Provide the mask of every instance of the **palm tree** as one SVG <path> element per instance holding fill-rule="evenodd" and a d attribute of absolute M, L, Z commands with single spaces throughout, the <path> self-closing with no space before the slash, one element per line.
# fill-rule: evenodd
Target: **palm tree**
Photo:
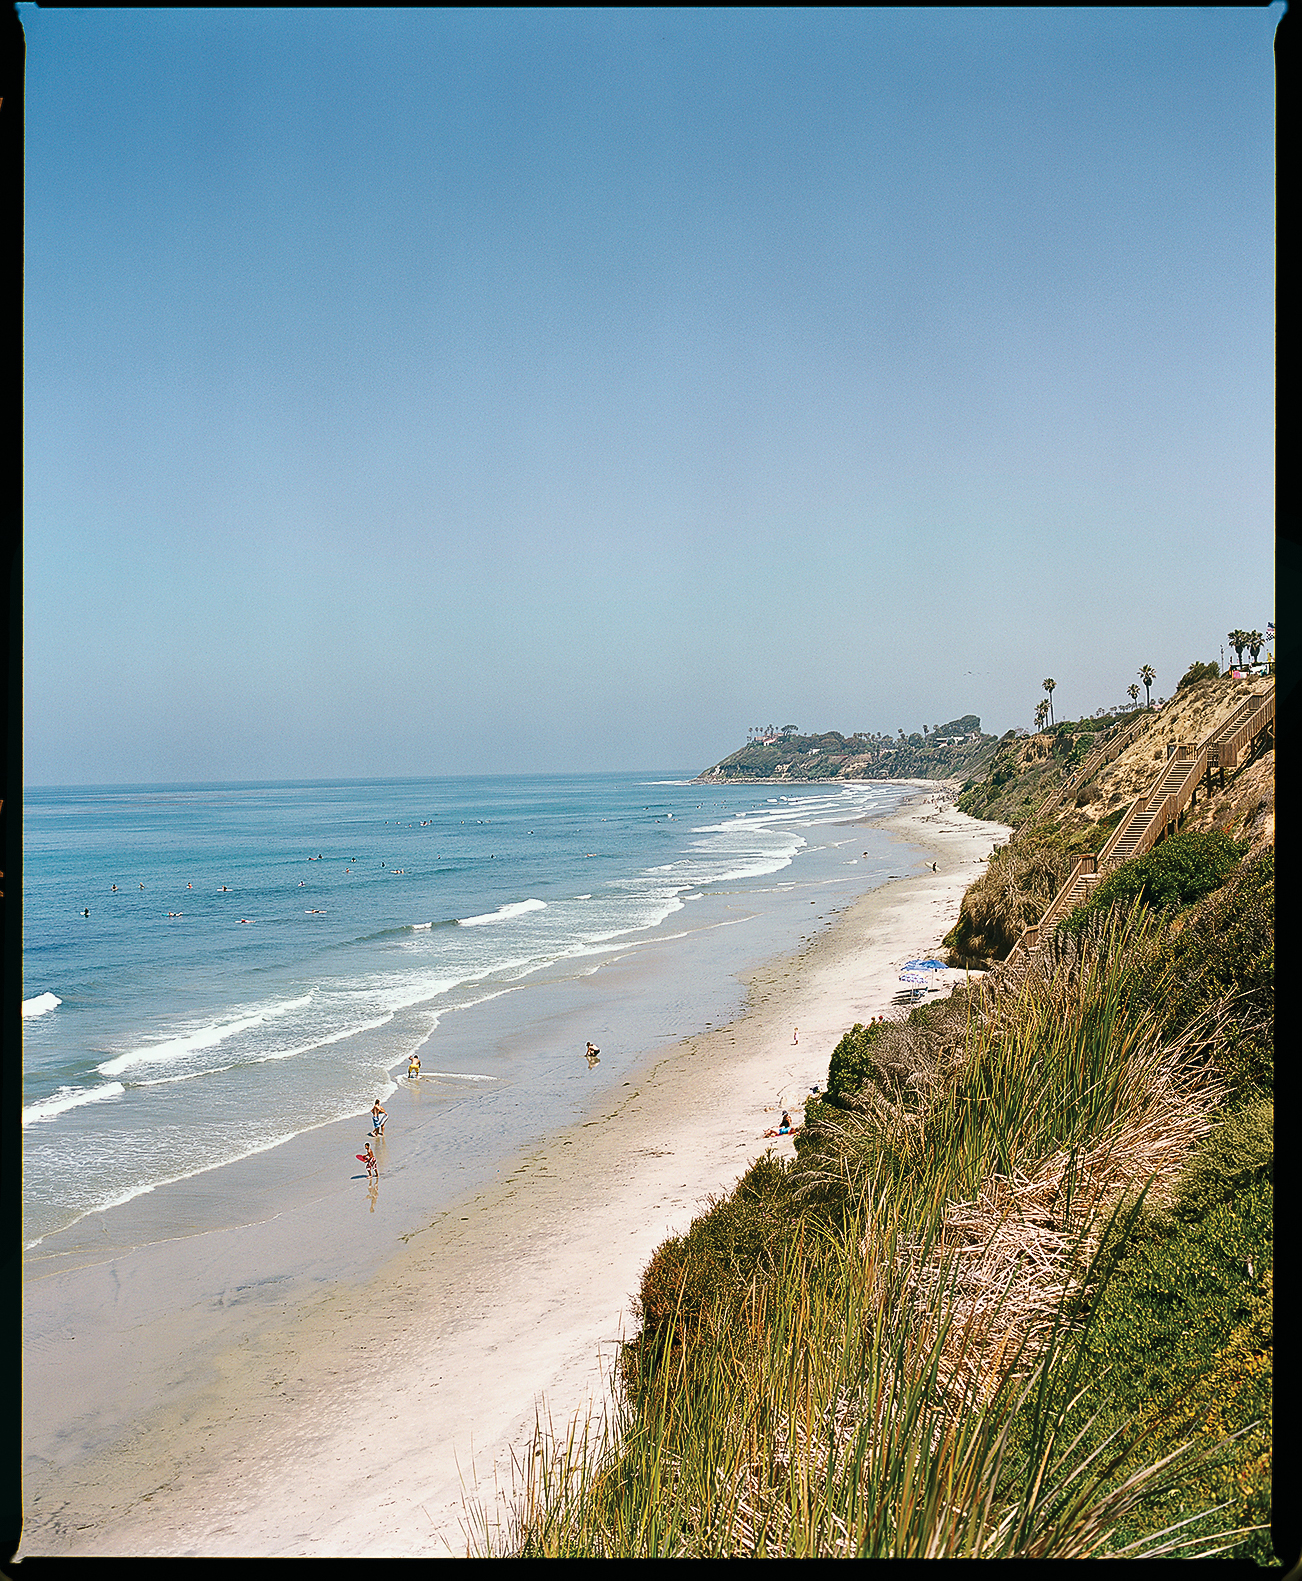
<path fill-rule="evenodd" d="M 1150 664 L 1145 664 L 1138 673 L 1140 680 L 1144 686 L 1146 698 L 1146 709 L 1151 707 L 1151 685 L 1156 677 L 1156 672 Z"/>
<path fill-rule="evenodd" d="M 1245 635 L 1245 643 L 1251 654 L 1253 665 L 1257 663 L 1258 657 L 1265 640 L 1260 632 L 1253 630 Z"/>
<path fill-rule="evenodd" d="M 1034 721 L 1038 732 L 1043 730 L 1049 716 L 1050 704 L 1047 698 L 1039 702 L 1035 711 Z"/>
<path fill-rule="evenodd" d="M 1248 645 L 1248 634 L 1239 628 L 1228 632 L 1228 640 L 1231 647 L 1236 653 L 1240 668 L 1243 662 L 1242 656 L 1244 650 Z"/>
<path fill-rule="evenodd" d="M 1050 718 L 1051 726 L 1054 722 L 1052 700 L 1052 693 L 1056 686 L 1056 681 L 1052 678 L 1046 678 L 1042 684 L 1043 688 L 1048 695 Z"/>
<path fill-rule="evenodd" d="M 1139 689 L 1137 684 L 1133 683 L 1127 688 L 1127 693 L 1130 698 L 1133 705 L 1137 705 L 1137 701 Z"/>

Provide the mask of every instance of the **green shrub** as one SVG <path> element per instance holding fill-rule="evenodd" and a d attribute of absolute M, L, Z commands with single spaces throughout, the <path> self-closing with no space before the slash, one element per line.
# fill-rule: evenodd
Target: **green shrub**
<path fill-rule="evenodd" d="M 1082 1417 L 1101 1410 L 1092 1438 L 1117 1429 L 1134 1437 L 1136 1464 L 1192 1437 L 1209 1450 L 1228 1434 L 1245 1433 L 1184 1473 L 1172 1489 L 1149 1503 L 1141 1517 L 1115 1534 L 1114 1546 L 1224 1502 L 1231 1506 L 1211 1517 L 1216 1529 L 1243 1527 L 1269 1521 L 1271 1344 L 1270 1293 L 1273 1267 L 1273 1186 L 1260 1170 L 1255 1181 L 1232 1200 L 1215 1201 L 1193 1222 L 1143 1214 L 1119 1266 L 1104 1290 L 1084 1340 L 1082 1377 L 1098 1379 L 1080 1405 Z M 1268 1533 L 1249 1536 L 1234 1548 L 1233 1556 L 1271 1563 Z M 1206 1173 L 1196 1157 L 1183 1199 L 1191 1209 Z"/>
<path fill-rule="evenodd" d="M 1205 663 L 1193 661 L 1177 684 L 1177 692 L 1197 684 L 1205 679 L 1217 679 L 1220 673 L 1218 664 L 1214 661 Z"/>
<path fill-rule="evenodd" d="M 873 1068 L 872 1051 L 886 1023 L 864 1024 L 856 1023 L 837 1043 L 830 1058 L 827 1086 L 827 1098 L 834 1104 L 861 1089 L 869 1079 Z M 809 1123 L 808 1110 L 805 1123 Z"/>
<path fill-rule="evenodd" d="M 1095 735 L 1090 732 L 1079 737 L 1067 756 L 1064 767 L 1069 770 L 1074 768 L 1084 761 L 1095 748 Z"/>
<path fill-rule="evenodd" d="M 707 1211 L 692 1222 L 686 1235 L 671 1237 L 656 1250 L 644 1271 L 634 1313 L 642 1324 L 642 1347 L 674 1325 L 691 1326 L 722 1297 L 740 1298 L 757 1272 L 767 1273 L 795 1218 L 786 1163 L 767 1152 L 743 1176 L 730 1196 L 713 1199 Z"/>
<path fill-rule="evenodd" d="M 1138 999 L 1161 1003 L 1167 1034 L 1179 1033 L 1209 1006 L 1224 1005 L 1226 1020 L 1214 1051 L 1215 1062 L 1234 1094 L 1250 1098 L 1273 1091 L 1274 971 L 1274 849 L 1268 846 L 1240 864 L 1227 881 L 1165 931 L 1155 948 L 1136 961 L 1133 987 Z"/>
<path fill-rule="evenodd" d="M 1256 1183 L 1273 1180 L 1273 1102 L 1259 1102 L 1228 1116 L 1196 1151 L 1181 1177 L 1175 1200 L 1175 1217 L 1188 1222 L 1198 1221 L 1220 1204 L 1234 1201 Z"/>
<path fill-rule="evenodd" d="M 1088 902 L 1076 908 L 1064 924 L 1071 932 L 1079 933 L 1090 913 L 1137 901 L 1155 909 L 1180 908 L 1194 903 L 1222 885 L 1242 857 L 1244 848 L 1219 830 L 1204 831 L 1186 831 L 1175 834 L 1145 854 L 1122 864 L 1101 881 Z"/>

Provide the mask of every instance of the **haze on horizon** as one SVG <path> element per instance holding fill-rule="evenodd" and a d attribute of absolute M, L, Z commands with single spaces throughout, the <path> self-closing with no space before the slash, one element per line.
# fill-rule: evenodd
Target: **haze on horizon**
<path fill-rule="evenodd" d="M 46 10 L 19 5 L 26 38 L 25 782 L 40 785 L 706 767 L 742 745 L 751 724 L 894 732 L 977 712 L 988 731 L 1029 725 L 1049 675 L 1059 719 L 1120 701 L 1145 662 L 1166 697 L 1192 659 L 1218 659 L 1231 626 L 1264 628 L 1274 613 L 1274 34 L 1284 9 L 581 11 Z"/>

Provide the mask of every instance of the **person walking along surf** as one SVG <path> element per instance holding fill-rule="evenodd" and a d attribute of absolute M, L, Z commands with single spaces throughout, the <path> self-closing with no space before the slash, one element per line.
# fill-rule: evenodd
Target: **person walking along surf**
<path fill-rule="evenodd" d="M 377 1096 L 371 1112 L 373 1128 L 373 1134 L 382 1136 L 387 1115 L 387 1111 L 381 1105 Z"/>

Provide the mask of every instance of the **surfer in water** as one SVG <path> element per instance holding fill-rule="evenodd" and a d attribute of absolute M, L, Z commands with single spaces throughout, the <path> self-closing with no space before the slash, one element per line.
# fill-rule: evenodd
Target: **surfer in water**
<path fill-rule="evenodd" d="M 409 1058 L 407 1074 L 409 1080 L 420 1076 L 420 1060 L 418 1054 L 413 1053 Z"/>

